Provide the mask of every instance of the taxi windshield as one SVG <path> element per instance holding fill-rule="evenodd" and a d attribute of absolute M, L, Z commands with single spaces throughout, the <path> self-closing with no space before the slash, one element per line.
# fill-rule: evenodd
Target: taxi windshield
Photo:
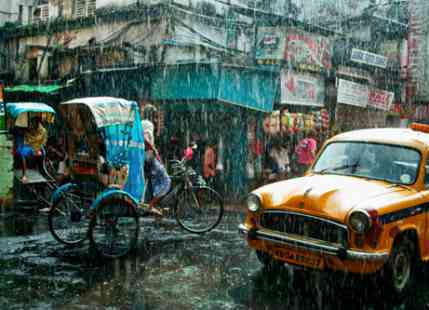
<path fill-rule="evenodd" d="M 415 183 L 417 176 L 420 159 L 420 154 L 417 150 L 410 148 L 401 146 L 360 142 L 334 142 L 327 145 L 323 150 L 313 168 L 313 173 L 326 174 L 335 174 L 362 177 L 372 179 L 381 180 L 397 184 L 409 185 Z"/>

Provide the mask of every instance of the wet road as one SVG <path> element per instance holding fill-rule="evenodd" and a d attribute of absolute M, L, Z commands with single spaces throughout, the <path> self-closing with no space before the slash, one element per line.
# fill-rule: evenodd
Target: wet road
<path fill-rule="evenodd" d="M 164 220 L 160 225 L 149 219 L 144 220 L 137 252 L 126 259 L 111 261 L 102 261 L 91 253 L 88 248 L 69 249 L 56 243 L 47 230 L 47 218 L 42 216 L 30 221 L 28 216 L 15 216 L 8 214 L 0 214 L 0 309 L 345 309 L 429 309 L 429 285 L 424 274 L 419 282 L 414 295 L 396 304 L 386 301 L 382 287 L 377 287 L 368 279 L 360 279 L 324 273 L 312 273 L 287 267 L 276 272 L 269 272 L 263 269 L 255 257 L 238 235 L 236 228 L 242 217 L 239 213 L 228 213 L 219 228 L 207 235 L 199 236 L 185 233 L 172 221 Z"/>

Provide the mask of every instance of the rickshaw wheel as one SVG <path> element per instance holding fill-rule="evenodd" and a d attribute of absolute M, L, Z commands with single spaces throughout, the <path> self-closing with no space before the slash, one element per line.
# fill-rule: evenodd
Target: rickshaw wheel
<path fill-rule="evenodd" d="M 75 190 L 68 192 L 64 192 L 51 209 L 48 215 L 48 222 L 50 231 L 53 237 L 58 241 L 64 244 L 73 246 L 78 245 L 88 238 L 89 220 L 88 214 L 89 208 L 88 198 L 85 198 L 82 194 Z"/>
<path fill-rule="evenodd" d="M 106 258 L 110 259 L 123 257 L 129 254 L 135 247 L 137 243 L 139 231 L 139 218 L 134 204 L 127 200 L 116 197 L 108 197 L 102 200 L 96 208 L 96 211 L 91 220 L 89 231 L 89 235 L 91 246 L 95 249 L 97 253 Z"/>

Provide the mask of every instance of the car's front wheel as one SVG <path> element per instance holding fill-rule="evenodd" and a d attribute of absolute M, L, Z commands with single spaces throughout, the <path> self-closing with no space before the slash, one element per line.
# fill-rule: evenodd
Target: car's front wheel
<path fill-rule="evenodd" d="M 409 237 L 404 237 L 394 243 L 391 256 L 387 262 L 383 273 L 385 282 L 395 297 L 401 297 L 408 293 L 414 282 L 415 277 L 416 249 L 415 244 Z"/>

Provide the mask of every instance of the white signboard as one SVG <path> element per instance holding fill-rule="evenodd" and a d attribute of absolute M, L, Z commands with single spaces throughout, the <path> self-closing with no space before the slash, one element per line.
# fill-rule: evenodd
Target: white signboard
<path fill-rule="evenodd" d="M 386 68 L 387 64 L 387 58 L 381 55 L 354 48 L 352 50 L 351 56 L 351 60 L 355 62 L 378 67 L 382 68 Z"/>
<path fill-rule="evenodd" d="M 340 103 L 361 107 L 365 107 L 368 105 L 369 89 L 367 85 L 365 85 L 353 82 L 347 80 L 339 79 L 338 88 L 338 96 L 337 100 L 339 104 Z"/>

